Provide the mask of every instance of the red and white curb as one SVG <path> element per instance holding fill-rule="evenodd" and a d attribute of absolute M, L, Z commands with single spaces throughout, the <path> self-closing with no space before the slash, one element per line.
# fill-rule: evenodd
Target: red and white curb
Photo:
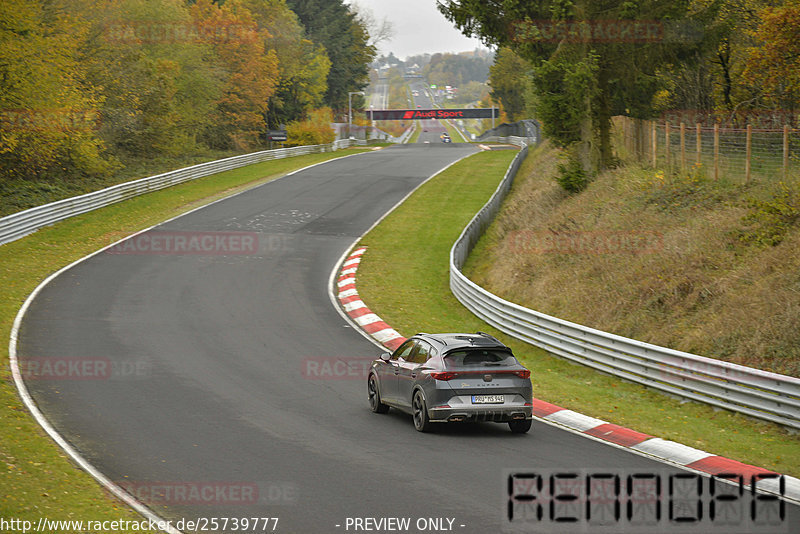
<path fill-rule="evenodd" d="M 560 407 L 539 399 L 533 399 L 533 412 L 535 416 L 545 421 L 606 442 L 692 470 L 713 475 L 730 474 L 742 475 L 746 481 L 753 475 L 780 475 L 772 471 L 719 456 L 675 442 L 662 439 Z M 383 346 L 393 351 L 407 339 L 400 334 L 367 307 L 356 290 L 356 274 L 363 255 L 368 248 L 363 246 L 354 250 L 343 263 L 337 283 L 337 297 L 346 314 L 363 330 Z M 784 475 L 784 497 L 800 503 L 800 479 Z M 766 491 L 777 494 L 781 493 L 778 478 L 767 478 L 758 482 L 758 487 Z"/>
<path fill-rule="evenodd" d="M 366 247 L 360 247 L 350 254 L 348 258 L 344 261 L 340 275 L 336 284 L 337 296 L 346 314 L 364 331 L 381 344 L 393 351 L 403 343 L 406 339 L 393 329 L 378 316 L 371 311 L 361 299 L 357 292 L 355 284 L 355 274 Z"/>

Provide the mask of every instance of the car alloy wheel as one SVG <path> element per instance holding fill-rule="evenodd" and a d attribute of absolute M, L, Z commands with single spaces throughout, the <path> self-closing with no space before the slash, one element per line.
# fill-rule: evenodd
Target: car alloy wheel
<path fill-rule="evenodd" d="M 376 413 L 387 413 L 389 409 L 388 405 L 382 403 L 375 376 L 371 375 L 368 381 L 368 391 L 371 410 Z"/>
<path fill-rule="evenodd" d="M 423 432 L 430 430 L 431 424 L 429 418 L 425 401 L 423 396 L 418 390 L 414 395 L 412 403 L 413 415 L 415 429 L 418 431 Z"/>

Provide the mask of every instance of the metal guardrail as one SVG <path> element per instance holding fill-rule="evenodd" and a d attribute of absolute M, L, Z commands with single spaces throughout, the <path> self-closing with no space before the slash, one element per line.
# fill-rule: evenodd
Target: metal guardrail
<path fill-rule="evenodd" d="M 406 144 L 409 140 L 413 133 L 417 128 L 417 121 L 413 121 L 411 126 L 407 128 L 404 132 L 400 137 L 395 139 L 395 142 L 401 144 Z"/>
<path fill-rule="evenodd" d="M 450 252 L 450 287 L 456 298 L 476 315 L 499 330 L 562 357 L 612 375 L 657 389 L 668 394 L 734 411 L 800 430 L 800 379 L 764 371 L 633 340 L 573 323 L 532 310 L 505 300 L 487 291 L 468 279 L 460 270 L 471 250 L 494 218 L 511 186 L 520 164 L 527 154 L 525 138 L 509 138 L 505 141 L 524 147 L 510 165 L 503 180 L 491 198 L 465 228 Z"/>
<path fill-rule="evenodd" d="M 503 123 L 490 130 L 483 132 L 477 137 L 477 141 L 486 141 L 492 138 L 498 137 L 517 136 L 526 137 L 532 139 L 536 143 L 540 135 L 540 126 L 538 121 L 534 119 L 524 119 L 513 123 Z"/>
<path fill-rule="evenodd" d="M 480 139 L 479 142 L 484 143 L 490 142 L 495 143 L 499 143 L 514 144 L 521 147 L 524 147 L 536 144 L 536 139 L 532 138 L 512 136 L 490 136 L 483 139 Z"/>
<path fill-rule="evenodd" d="M 35 207 L 0 218 L 0 245 L 11 242 L 32 233 L 41 228 L 71 217 L 113 204 L 133 197 L 213 174 L 260 162 L 294 156 L 333 151 L 351 146 L 352 142 L 348 138 L 323 145 L 314 145 L 262 151 L 204 163 L 112 186 L 101 190 Z"/>

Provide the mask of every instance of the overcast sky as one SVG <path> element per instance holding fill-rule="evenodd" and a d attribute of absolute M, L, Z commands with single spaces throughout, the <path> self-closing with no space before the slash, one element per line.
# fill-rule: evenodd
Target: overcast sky
<path fill-rule="evenodd" d="M 401 60 L 409 56 L 425 53 L 448 52 L 459 52 L 473 50 L 478 47 L 485 48 L 479 40 L 467 38 L 436 9 L 436 0 L 351 0 L 347 3 L 354 3 L 367 8 L 372 12 L 377 20 L 388 19 L 393 26 L 394 36 L 391 41 L 384 41 L 378 45 L 379 54 L 387 54 L 391 51 Z"/>

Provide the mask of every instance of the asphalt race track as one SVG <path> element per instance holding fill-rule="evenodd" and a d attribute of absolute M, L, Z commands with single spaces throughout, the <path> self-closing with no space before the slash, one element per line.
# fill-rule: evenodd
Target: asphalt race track
<path fill-rule="evenodd" d="M 381 351 L 350 327 L 332 305 L 327 290 L 330 273 L 349 246 L 384 213 L 430 174 L 477 149 L 468 144 L 399 146 L 326 163 L 213 204 L 169 222 L 110 253 L 99 254 L 61 274 L 42 290 L 23 321 L 19 348 L 22 365 L 35 363 L 39 372 L 26 381 L 36 402 L 56 428 L 102 472 L 122 485 L 166 519 L 279 517 L 276 533 L 328 533 L 356 531 L 347 518 L 411 517 L 412 533 L 419 518 L 450 518 L 453 531 L 480 534 L 499 531 L 506 503 L 506 470 L 597 468 L 660 473 L 664 464 L 537 422 L 528 435 L 512 435 L 506 425 L 449 426 L 429 435 L 416 432 L 408 415 L 370 413 L 361 364 Z M 178 239 L 203 243 L 202 255 L 177 246 Z M 74 365 L 66 375 L 43 373 L 66 362 Z"/>
<path fill-rule="evenodd" d="M 444 144 L 440 137 L 442 134 L 447 133 L 447 129 L 441 121 L 434 119 L 428 120 L 420 120 L 417 128 L 421 131 L 417 139 L 417 143 Z M 418 96 L 414 97 L 415 105 L 423 109 L 433 109 L 435 106 L 426 91 L 426 84 L 419 82 L 410 84 L 411 90 L 418 90 Z M 461 139 L 452 139 L 453 143 Z"/>

